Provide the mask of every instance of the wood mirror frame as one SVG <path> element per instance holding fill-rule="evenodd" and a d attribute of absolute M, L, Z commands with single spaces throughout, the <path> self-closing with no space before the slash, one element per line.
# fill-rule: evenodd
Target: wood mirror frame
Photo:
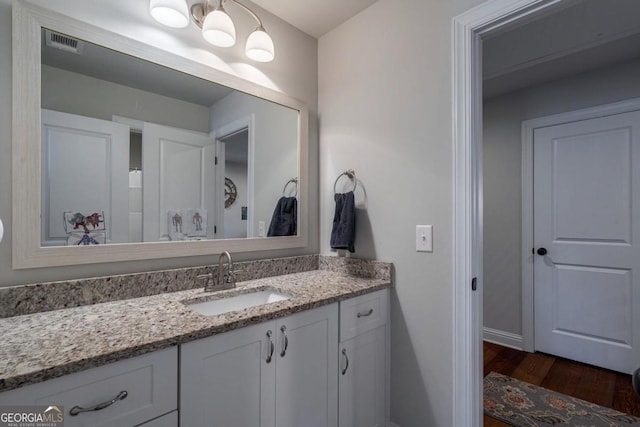
<path fill-rule="evenodd" d="M 12 145 L 12 191 L 13 211 L 12 232 L 13 268 L 17 269 L 195 256 L 219 253 L 226 250 L 232 252 L 249 252 L 304 247 L 308 244 L 308 109 L 304 103 L 282 93 L 222 71 L 123 36 L 24 2 L 13 2 L 13 92 Z M 298 128 L 298 232 L 297 236 L 281 237 L 135 243 L 120 243 L 104 245 L 41 247 L 41 31 L 43 27 L 88 41 L 141 59 L 159 64 L 299 111 Z"/>

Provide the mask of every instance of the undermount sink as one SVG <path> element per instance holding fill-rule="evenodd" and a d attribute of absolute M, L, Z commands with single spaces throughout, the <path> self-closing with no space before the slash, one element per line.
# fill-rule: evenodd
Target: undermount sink
<path fill-rule="evenodd" d="M 291 296 L 285 293 L 272 289 L 257 289 L 252 292 L 248 292 L 226 296 L 220 296 L 219 298 L 205 301 L 200 300 L 184 301 L 182 302 L 195 311 L 206 316 L 212 316 L 243 309 L 280 301 L 288 300 Z"/>

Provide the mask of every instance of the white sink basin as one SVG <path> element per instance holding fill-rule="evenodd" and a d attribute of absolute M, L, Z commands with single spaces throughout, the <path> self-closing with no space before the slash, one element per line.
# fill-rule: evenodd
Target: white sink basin
<path fill-rule="evenodd" d="M 262 305 L 270 303 L 289 299 L 290 295 L 274 290 L 266 290 L 262 289 L 254 292 L 239 294 L 212 300 L 193 303 L 185 302 L 190 308 L 205 316 L 212 316 Z"/>

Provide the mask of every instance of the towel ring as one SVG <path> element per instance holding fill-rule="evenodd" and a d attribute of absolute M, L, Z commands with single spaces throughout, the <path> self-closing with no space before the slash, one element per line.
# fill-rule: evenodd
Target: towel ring
<path fill-rule="evenodd" d="M 285 196 L 286 190 L 289 184 L 293 183 L 294 185 L 295 183 L 295 192 L 293 197 L 297 197 L 298 189 L 298 178 L 292 178 L 286 183 L 283 189 L 283 197 Z"/>
<path fill-rule="evenodd" d="M 353 189 L 350 191 L 355 191 L 357 187 L 357 181 L 355 177 L 355 171 L 351 169 L 349 169 L 340 174 L 336 179 L 333 186 L 334 194 L 336 194 L 336 187 L 339 180 L 342 176 L 347 176 L 353 183 Z"/>

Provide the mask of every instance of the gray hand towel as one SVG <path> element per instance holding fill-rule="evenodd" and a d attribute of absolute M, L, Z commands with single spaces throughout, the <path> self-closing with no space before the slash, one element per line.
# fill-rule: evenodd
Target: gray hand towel
<path fill-rule="evenodd" d="M 297 231 L 297 199 L 294 197 L 281 197 L 278 201 L 274 210 L 268 231 L 267 236 L 289 236 L 296 235 Z"/>
<path fill-rule="evenodd" d="M 355 204 L 353 191 L 345 193 L 335 194 L 334 197 L 336 204 L 330 243 L 332 249 L 346 249 L 353 253 L 355 250 L 354 244 L 355 238 Z"/>

